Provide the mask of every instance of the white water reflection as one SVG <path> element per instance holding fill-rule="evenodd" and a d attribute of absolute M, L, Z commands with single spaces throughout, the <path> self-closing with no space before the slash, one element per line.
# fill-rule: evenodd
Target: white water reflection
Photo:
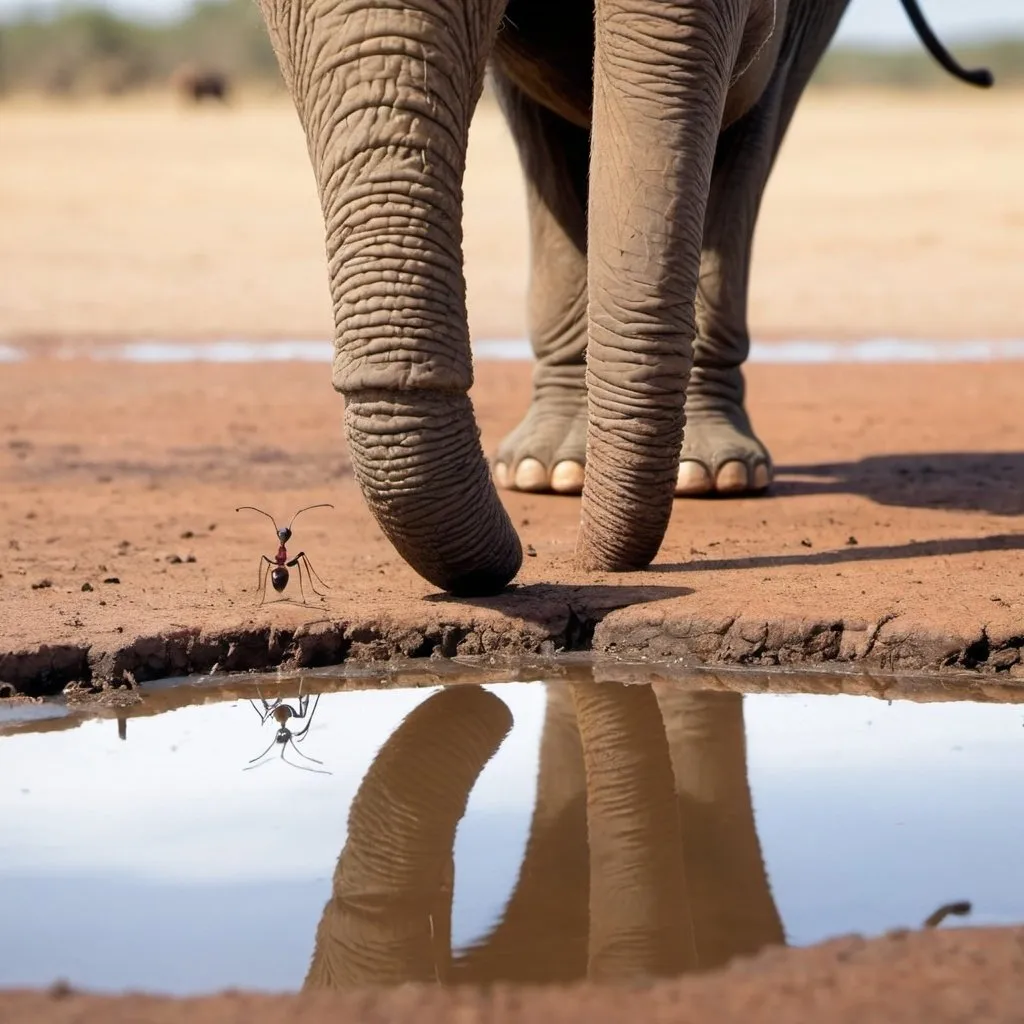
<path fill-rule="evenodd" d="M 285 990 L 301 984 L 338 856 L 346 840 L 348 807 L 377 751 L 409 712 L 437 690 L 425 689 L 325 693 L 302 749 L 332 772 L 330 776 L 297 771 L 275 757 L 254 772 L 241 770 L 268 744 L 270 732 L 246 701 L 206 704 L 127 721 L 127 741 L 120 741 L 114 720 L 94 720 L 67 731 L 0 735 L 0 985 L 45 984 L 59 976 L 96 989 L 139 988 L 188 994 L 231 986 Z M 1024 707 L 1010 705 L 894 702 L 862 697 L 753 695 L 745 698 L 748 767 L 757 827 L 775 901 L 791 944 L 809 943 L 854 930 L 874 935 L 896 926 L 914 926 L 945 901 L 968 898 L 975 907 L 968 924 L 1024 921 L 1024 893 L 1017 882 L 1024 851 L 1020 796 L 1024 783 Z M 452 942 L 460 948 L 485 935 L 499 918 L 519 874 L 533 808 L 545 693 L 536 683 L 488 686 L 511 709 L 516 725 L 476 783 L 456 838 Z M 145 948 L 143 957 L 110 953 Z"/>
<path fill-rule="evenodd" d="M 797 341 L 753 341 L 749 358 L 749 363 L 805 365 L 826 364 L 984 363 L 1024 361 L 1024 339 L 946 341 L 922 339 L 879 338 L 854 341 L 803 340 Z M 0 362 L 11 362 L 48 353 L 61 360 L 78 359 L 146 364 L 195 363 L 331 362 L 334 350 L 331 342 L 324 340 L 251 341 L 243 338 L 202 342 L 184 342 L 145 340 L 117 345 L 101 343 L 65 343 L 51 350 L 29 345 L 0 344 Z M 486 361 L 523 361 L 533 358 L 527 339 L 483 339 L 473 344 L 474 358 Z"/>

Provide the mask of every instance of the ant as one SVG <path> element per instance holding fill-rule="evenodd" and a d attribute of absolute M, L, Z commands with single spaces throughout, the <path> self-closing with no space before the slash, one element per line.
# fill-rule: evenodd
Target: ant
<path fill-rule="evenodd" d="M 297 709 L 278 697 L 271 703 L 264 699 L 257 686 L 257 691 L 263 710 L 259 709 L 250 697 L 249 702 L 260 717 L 262 726 L 272 717 L 277 723 L 278 727 L 270 744 L 262 753 L 248 762 L 248 767 L 242 770 L 251 770 L 269 762 L 262 760 L 276 744 L 281 746 L 280 757 L 285 763 L 297 768 L 322 774 L 332 774 L 324 769 L 311 768 L 286 760 L 285 751 L 290 742 L 297 755 L 320 766 L 323 762 L 304 754 L 298 750 L 297 743 L 304 739 L 310 728 L 321 694 L 316 695 L 313 705 L 312 712 L 308 710 L 309 695 L 302 695 L 300 683 Z M 298 733 L 292 733 L 288 725 L 290 718 L 300 720 L 306 718 L 308 712 L 308 722 Z"/>
<path fill-rule="evenodd" d="M 243 506 L 236 508 L 236 512 L 247 509 L 256 511 L 270 519 L 274 526 L 279 542 L 279 548 L 273 560 L 264 554 L 261 559 L 258 575 L 258 588 L 261 594 L 260 607 L 264 603 L 266 596 L 266 572 L 268 568 L 271 583 L 276 592 L 283 592 L 289 581 L 289 567 L 296 567 L 298 571 L 299 581 L 303 604 L 306 603 L 302 580 L 302 570 L 304 566 L 309 576 L 310 587 L 322 599 L 325 595 L 318 591 L 313 583 L 314 577 L 322 586 L 328 587 L 314 570 L 303 550 L 289 561 L 286 546 L 292 535 L 291 525 L 299 514 L 310 509 L 322 507 L 335 508 L 332 504 L 323 503 L 304 507 L 297 511 L 292 517 L 287 527 L 280 529 L 271 514 L 253 506 Z"/>

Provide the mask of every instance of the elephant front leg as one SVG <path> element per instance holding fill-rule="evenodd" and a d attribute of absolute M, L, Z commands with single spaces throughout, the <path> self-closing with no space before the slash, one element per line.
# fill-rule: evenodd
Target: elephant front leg
<path fill-rule="evenodd" d="M 771 479 L 771 458 L 755 434 L 744 404 L 745 390 L 742 365 L 749 355 L 750 340 L 747 324 L 747 297 L 752 239 L 760 202 L 774 152 L 774 127 L 779 105 L 779 84 L 774 82 L 756 107 L 723 133 L 719 141 L 706 215 L 696 311 L 698 331 L 694 349 L 694 363 L 687 394 L 687 420 L 676 487 L 676 495 L 741 494 L 765 490 Z"/>
<path fill-rule="evenodd" d="M 752 241 L 763 193 L 775 158 L 802 92 L 836 29 L 848 0 L 791 0 L 772 78 L 756 105 L 722 134 L 718 143 L 705 221 L 696 311 L 698 328 L 694 348 L 694 362 L 687 394 L 687 421 L 675 494 L 689 496 L 715 493 L 740 495 L 764 491 L 772 481 L 772 461 L 767 449 L 755 434 L 745 404 L 745 387 L 742 369 L 750 350 L 747 308 Z"/>
<path fill-rule="evenodd" d="M 530 99 L 497 68 L 496 83 L 504 111 L 517 142 L 527 187 L 531 250 L 531 270 L 529 288 L 529 330 L 536 361 L 530 407 L 521 423 L 500 443 L 493 472 L 500 487 L 520 491 L 580 494 L 583 485 L 587 422 L 585 376 L 587 279 L 585 210 L 590 132 L 569 122 Z"/>

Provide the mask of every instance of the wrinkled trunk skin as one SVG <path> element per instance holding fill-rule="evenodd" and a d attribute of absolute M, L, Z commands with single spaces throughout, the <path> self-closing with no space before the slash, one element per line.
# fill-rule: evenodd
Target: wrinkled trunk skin
<path fill-rule="evenodd" d="M 677 810 L 671 757 L 657 699 L 651 687 L 607 683 L 599 684 L 572 684 L 586 767 L 588 837 L 590 849 L 590 920 L 588 978 L 597 981 L 623 981 L 640 977 L 675 976 L 696 966 L 696 949 L 684 870 L 683 842 Z"/>
<path fill-rule="evenodd" d="M 450 981 L 450 934 L 453 885 L 452 854 L 456 830 L 476 779 L 512 727 L 512 715 L 500 699 L 479 687 L 459 686 L 439 692 L 412 711 L 380 750 L 363 781 L 349 811 L 348 838 L 335 870 L 331 897 L 323 911 L 304 987 L 340 989 L 369 985 L 395 985 L 410 981 L 443 982 Z"/>
<path fill-rule="evenodd" d="M 472 379 L 462 263 L 462 184 L 470 118 L 481 91 L 484 68 L 503 4 L 493 0 L 259 0 L 274 48 L 304 129 L 323 209 L 335 327 L 334 387 L 346 398 L 345 425 L 356 477 L 373 514 L 402 557 L 429 582 L 457 594 L 484 594 L 498 592 L 518 571 L 522 557 L 519 541 L 492 485 L 468 394 Z"/>
<path fill-rule="evenodd" d="M 696 297 L 704 214 L 729 81 L 739 53 L 749 0 L 678 0 L 597 0 L 588 236 L 588 428 L 585 479 L 577 557 L 583 567 L 612 571 L 644 568 L 656 555 L 669 521 L 683 432 L 685 391 L 692 363 Z"/>

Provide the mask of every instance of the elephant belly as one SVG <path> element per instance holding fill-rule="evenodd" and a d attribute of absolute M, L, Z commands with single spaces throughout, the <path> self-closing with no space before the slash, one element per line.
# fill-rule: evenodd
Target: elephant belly
<path fill-rule="evenodd" d="M 531 99 L 580 127 L 590 128 L 592 102 L 594 35 L 594 0 L 509 0 L 496 42 L 493 56 L 496 67 Z"/>
<path fill-rule="evenodd" d="M 548 0 L 509 0 L 492 55 L 498 69 L 530 98 L 579 127 L 590 128 L 592 105 L 594 45 L 594 0 L 559 0 L 554 5 Z M 788 0 L 753 0 L 744 37 L 739 46 L 735 77 L 726 99 L 723 128 L 747 112 L 758 100 L 772 74 L 777 59 L 788 9 Z"/>

